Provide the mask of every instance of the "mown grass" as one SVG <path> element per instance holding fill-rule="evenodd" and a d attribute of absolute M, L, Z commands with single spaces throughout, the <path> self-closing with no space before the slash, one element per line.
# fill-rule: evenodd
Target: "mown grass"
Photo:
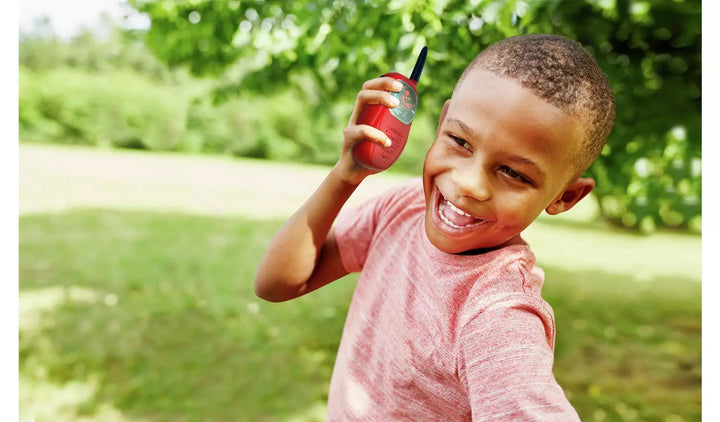
<path fill-rule="evenodd" d="M 322 421 L 329 379 L 355 277 L 350 276 L 299 300 L 281 304 L 265 303 L 254 296 L 252 285 L 255 265 L 280 221 L 261 221 L 232 217 L 215 218 L 177 214 L 88 209 L 20 217 L 20 415 L 24 419 L 63 421 Z M 701 361 L 701 285 L 696 278 L 666 277 L 651 268 L 637 268 L 654 274 L 651 281 L 640 282 L 631 274 L 546 265 L 545 296 L 555 310 L 558 325 L 555 374 L 584 421 L 700 421 Z M 590 242 L 597 231 L 569 228 L 579 244 Z M 637 253 L 622 236 L 618 236 L 617 248 L 626 248 L 629 256 Z M 658 249 L 674 247 L 672 241 L 661 238 Z"/>
<path fill-rule="evenodd" d="M 312 415 L 301 416 L 323 402 L 353 282 L 339 282 L 324 291 L 281 306 L 260 301 L 254 296 L 252 282 L 255 266 L 266 243 L 279 223 L 176 215 L 88 210 L 55 215 L 23 217 L 20 222 L 20 322 L 21 417 L 35 416 L 37 420 L 77 420 L 78 416 L 95 420 L 210 421 L 283 421 L 295 416 L 303 420 L 314 420 Z M 85 397 L 78 402 L 62 402 L 62 397 L 75 395 Z"/>
<path fill-rule="evenodd" d="M 595 271 L 569 271 L 553 267 L 546 267 L 546 284 L 543 295 L 555 310 L 557 329 L 555 375 L 584 420 L 641 421 L 699 421 L 701 417 L 701 287 L 695 280 L 662 277 L 650 283 L 638 283 L 632 276 L 622 277 Z"/>

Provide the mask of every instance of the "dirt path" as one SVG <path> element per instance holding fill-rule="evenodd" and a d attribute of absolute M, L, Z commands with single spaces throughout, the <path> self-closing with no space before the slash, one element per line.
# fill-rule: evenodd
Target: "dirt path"
<path fill-rule="evenodd" d="M 285 218 L 300 206 L 321 182 L 329 170 L 328 167 L 280 164 L 262 160 L 239 159 L 221 156 L 196 156 L 128 151 L 106 151 L 86 148 L 20 144 L 19 149 L 19 214 L 57 212 L 82 207 L 189 212 L 206 215 L 241 215 L 249 218 L 266 219 Z M 378 174 L 366 179 L 347 205 L 356 204 L 406 180 L 408 176 Z"/>

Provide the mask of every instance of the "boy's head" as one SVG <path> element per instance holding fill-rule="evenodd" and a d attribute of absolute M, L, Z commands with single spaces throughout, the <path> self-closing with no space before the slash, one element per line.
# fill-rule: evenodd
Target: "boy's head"
<path fill-rule="evenodd" d="M 484 69 L 496 75 L 513 79 L 542 99 L 577 119 L 583 127 L 585 133 L 578 147 L 575 159 L 579 177 L 590 165 L 602 150 L 613 126 L 615 118 L 615 108 L 614 97 L 609 81 L 591 55 L 577 42 L 561 36 L 546 34 L 530 34 L 508 38 L 490 46 L 480 53 L 466 68 L 456 85 L 457 90 L 467 75 L 475 69 Z"/>
<path fill-rule="evenodd" d="M 508 38 L 489 47 L 477 56 L 460 77 L 451 99 L 444 106 L 435 141 L 427 154 L 423 175 L 426 203 L 426 233 L 435 246 L 449 253 L 465 252 L 473 249 L 494 248 L 517 240 L 519 235 L 543 210 L 555 214 L 568 210 L 593 189 L 594 180 L 580 177 L 600 152 L 614 122 L 614 99 L 608 80 L 590 55 L 576 42 L 554 35 L 533 34 Z"/>

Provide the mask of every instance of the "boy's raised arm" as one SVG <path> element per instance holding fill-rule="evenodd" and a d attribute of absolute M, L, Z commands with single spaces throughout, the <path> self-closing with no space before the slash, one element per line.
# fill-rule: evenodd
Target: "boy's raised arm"
<path fill-rule="evenodd" d="M 399 91 L 403 85 L 388 76 L 366 81 L 357 97 L 352 115 L 343 133 L 343 143 L 341 156 L 324 181 L 307 201 L 281 227 L 273 238 L 258 266 L 255 278 L 255 292 L 261 298 L 275 302 L 289 300 L 319 288 L 347 274 L 342 264 L 331 227 L 341 208 L 365 177 L 375 172 L 359 166 L 352 157 L 352 147 L 364 138 L 388 147 L 390 141 L 384 133 L 370 126 L 356 124 L 359 114 L 365 104 L 381 104 L 394 108 L 398 102 L 388 91 Z"/>

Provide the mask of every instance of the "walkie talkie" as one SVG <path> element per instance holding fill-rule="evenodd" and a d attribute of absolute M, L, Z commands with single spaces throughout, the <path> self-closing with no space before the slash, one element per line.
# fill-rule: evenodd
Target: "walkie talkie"
<path fill-rule="evenodd" d="M 366 168 L 373 170 L 384 170 L 391 166 L 398 158 L 406 145 L 411 125 L 413 121 L 418 103 L 417 84 L 425 63 L 427 52 L 427 47 L 423 47 L 416 62 L 410 77 L 408 78 L 398 73 L 393 72 L 382 75 L 391 77 L 402 82 L 403 88 L 398 92 L 392 92 L 393 96 L 399 100 L 399 105 L 394 108 L 390 108 L 379 104 L 369 104 L 365 105 L 358 118 L 357 124 L 364 124 L 372 126 L 384 132 L 392 142 L 392 146 L 384 147 L 374 142 L 368 141 L 361 141 L 353 147 L 353 156 L 356 162 Z"/>

